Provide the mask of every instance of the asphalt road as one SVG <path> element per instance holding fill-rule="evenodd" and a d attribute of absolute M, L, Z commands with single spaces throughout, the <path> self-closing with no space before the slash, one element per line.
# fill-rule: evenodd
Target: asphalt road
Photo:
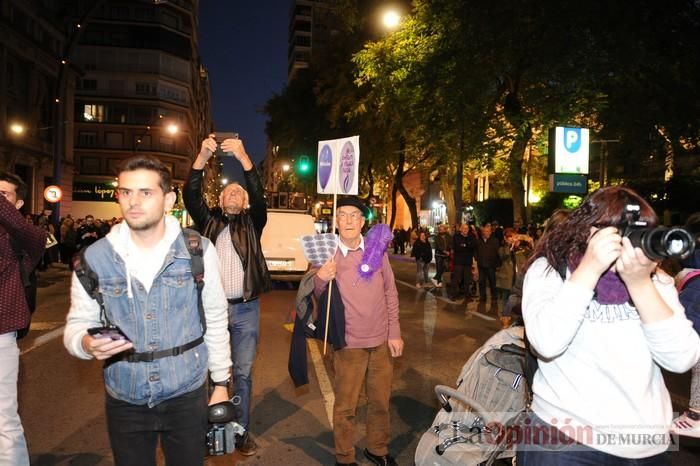
<path fill-rule="evenodd" d="M 104 395 L 100 363 L 78 360 L 68 355 L 61 342 L 62 327 L 68 307 L 69 272 L 60 266 L 55 266 L 40 276 L 39 305 L 30 334 L 21 343 L 20 408 L 34 465 L 46 466 L 53 465 L 96 466 L 112 465 L 104 418 Z M 328 356 L 323 357 L 321 344 L 309 344 L 309 385 L 295 390 L 287 372 L 287 360 L 291 334 L 283 327 L 293 309 L 294 289 L 280 286 L 262 298 L 261 341 L 255 367 L 251 431 L 260 447 L 256 456 L 245 458 L 237 454 L 207 459 L 207 465 L 253 464 L 268 465 L 297 465 L 334 464 L 333 444 L 329 421 L 333 397 L 331 386 L 332 373 Z M 403 256 L 392 259 L 400 295 L 402 332 L 406 343 L 404 356 L 396 360 L 392 404 L 392 441 L 389 448 L 401 465 L 413 464 L 413 456 L 419 438 L 430 426 L 439 407 L 432 391 L 436 384 L 454 385 L 460 369 L 471 353 L 500 327 L 494 316 L 476 304 L 454 304 L 445 299 L 442 290 L 425 291 L 414 289 L 414 265 Z M 700 443 L 681 440 L 681 451 L 672 455 L 674 465 L 700 464 Z M 689 376 L 669 377 L 668 385 L 680 407 L 688 401 Z M 358 431 L 358 459 L 362 465 L 361 449 L 365 446 L 361 427 Z M 364 409 L 361 405 L 358 415 L 359 423 L 364 420 Z"/>

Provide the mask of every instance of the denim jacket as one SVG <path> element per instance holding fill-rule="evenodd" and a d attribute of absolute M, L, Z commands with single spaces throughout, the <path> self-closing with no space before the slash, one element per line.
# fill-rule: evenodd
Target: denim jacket
<path fill-rule="evenodd" d="M 108 235 L 86 249 L 86 260 L 99 277 L 99 284 L 109 321 L 119 327 L 133 343 L 135 352 L 148 352 L 164 350 L 185 344 L 200 337 L 202 330 L 197 304 L 197 293 L 191 271 L 189 255 L 177 220 L 168 216 L 166 220 L 166 234 L 159 244 L 155 257 L 159 264 L 151 263 L 154 267 L 145 275 L 142 261 L 154 259 L 135 255 L 130 256 L 128 246 L 129 230 L 125 224 L 116 225 Z M 117 361 L 104 369 L 104 378 L 107 392 L 113 397 L 132 404 L 153 406 L 191 391 L 203 385 L 208 369 L 214 382 L 224 380 L 230 375 L 230 354 L 227 304 L 221 282 L 216 252 L 207 239 L 202 238 L 205 270 L 202 296 L 207 327 L 203 343 L 179 355 L 166 357 L 149 362 Z M 86 352 L 81 343 L 89 327 L 100 326 L 99 306 L 82 287 L 74 273 L 71 288 L 71 308 L 68 315 L 64 335 L 64 344 L 71 354 L 82 359 L 91 359 L 92 355 Z M 133 271 L 144 280 L 152 278 L 150 289 L 135 276 Z M 132 273 L 127 272 L 127 263 Z"/>
<path fill-rule="evenodd" d="M 96 243 L 86 251 L 86 259 L 99 278 L 99 288 L 102 294 L 108 319 L 122 330 L 133 343 L 135 352 L 148 352 L 164 350 L 185 344 L 203 335 L 198 311 L 196 287 L 191 273 L 189 255 L 181 234 L 169 252 L 148 293 L 142 285 L 133 276 L 129 287 L 124 261 L 109 242 L 104 240 Z M 104 378 L 108 393 L 115 398 L 136 404 L 147 404 L 151 406 L 194 390 L 204 383 L 207 371 L 208 354 L 206 345 L 202 344 L 178 356 L 161 358 L 154 361 L 133 363 L 120 361 L 105 367 Z"/>

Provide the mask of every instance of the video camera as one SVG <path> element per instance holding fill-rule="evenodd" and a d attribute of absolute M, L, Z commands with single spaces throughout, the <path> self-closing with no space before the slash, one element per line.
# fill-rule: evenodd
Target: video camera
<path fill-rule="evenodd" d="M 246 430 L 239 424 L 233 421 L 234 415 L 234 404 L 230 401 L 225 401 L 209 406 L 208 415 L 209 427 L 206 434 L 206 444 L 208 456 L 218 456 L 234 452 L 235 450 L 236 436 L 243 436 Z"/>
<path fill-rule="evenodd" d="M 667 258 L 685 259 L 695 250 L 695 238 L 693 234 L 684 228 L 679 226 L 669 227 L 662 226 L 652 227 L 648 226 L 647 222 L 639 220 L 640 216 L 640 206 L 636 204 L 627 204 L 621 222 L 617 227 L 622 237 L 628 237 L 633 246 L 640 248 L 649 259 L 656 261 L 661 261 Z"/>

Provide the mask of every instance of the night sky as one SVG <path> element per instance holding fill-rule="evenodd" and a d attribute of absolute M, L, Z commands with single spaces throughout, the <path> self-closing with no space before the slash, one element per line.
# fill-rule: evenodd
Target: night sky
<path fill-rule="evenodd" d="M 220 131 L 234 131 L 239 133 L 248 153 L 256 164 L 264 158 L 266 139 L 264 130 L 266 117 L 262 112 L 265 102 L 275 93 L 280 93 L 286 83 L 287 73 L 287 53 L 289 8 L 292 0 L 202 0 L 200 4 L 199 51 L 210 78 L 212 95 L 212 112 L 215 128 Z M 228 163 L 224 171 L 229 172 Z"/>

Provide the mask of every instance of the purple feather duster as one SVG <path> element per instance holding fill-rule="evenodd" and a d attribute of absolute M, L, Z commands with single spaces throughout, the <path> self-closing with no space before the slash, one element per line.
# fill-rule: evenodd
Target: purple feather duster
<path fill-rule="evenodd" d="M 361 263 L 359 269 L 359 274 L 362 279 L 370 280 L 375 271 L 381 268 L 383 257 L 393 237 L 392 233 L 388 225 L 384 224 L 376 224 L 368 231 L 364 239 L 364 251 Z"/>

